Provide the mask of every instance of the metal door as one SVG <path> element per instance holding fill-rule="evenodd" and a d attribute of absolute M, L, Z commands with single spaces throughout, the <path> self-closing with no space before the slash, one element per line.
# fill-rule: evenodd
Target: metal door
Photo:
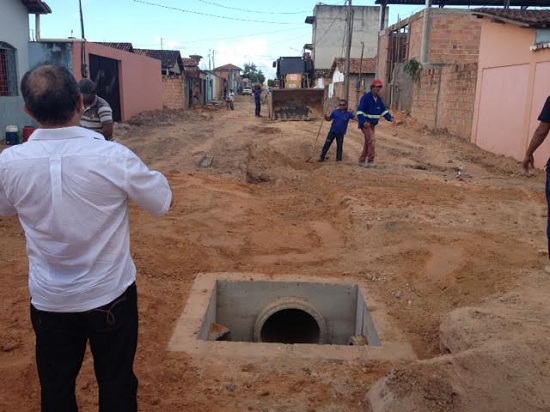
<path fill-rule="evenodd" d="M 97 94 L 108 102 L 112 108 L 114 121 L 121 121 L 120 89 L 119 82 L 119 61 L 91 54 L 89 55 L 90 71 L 90 77 L 97 85 Z"/>

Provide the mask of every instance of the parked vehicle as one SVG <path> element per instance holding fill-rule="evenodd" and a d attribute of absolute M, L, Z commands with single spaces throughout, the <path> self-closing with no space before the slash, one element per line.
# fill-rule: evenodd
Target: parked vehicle
<path fill-rule="evenodd" d="M 242 90 L 242 95 L 252 95 L 252 88 L 250 87 L 244 87 Z"/>

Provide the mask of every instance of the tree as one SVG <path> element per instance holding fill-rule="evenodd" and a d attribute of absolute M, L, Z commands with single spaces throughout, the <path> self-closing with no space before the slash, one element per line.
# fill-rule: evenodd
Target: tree
<path fill-rule="evenodd" d="M 253 63 L 245 63 L 244 66 L 243 74 L 240 76 L 243 78 L 247 78 L 249 79 L 251 84 L 258 83 L 263 84 L 265 81 L 265 76 L 262 71 L 257 69 L 257 66 Z"/>

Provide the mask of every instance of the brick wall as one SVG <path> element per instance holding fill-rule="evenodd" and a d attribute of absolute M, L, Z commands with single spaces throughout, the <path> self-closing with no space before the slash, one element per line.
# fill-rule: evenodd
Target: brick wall
<path fill-rule="evenodd" d="M 376 71 L 376 76 L 384 80 L 384 83 L 387 83 L 389 79 L 388 66 L 389 38 L 390 38 L 389 34 L 386 30 L 384 33 L 379 35 L 378 42 L 378 51 Z"/>
<path fill-rule="evenodd" d="M 475 96 L 475 90 L 477 75 L 477 63 L 471 63 L 424 68 L 420 82 L 415 84 L 413 91 L 413 105 L 411 111 L 411 116 L 432 129 L 446 129 L 449 133 L 469 140 L 472 125 Z"/>
<path fill-rule="evenodd" d="M 408 60 L 414 59 L 420 61 L 423 26 L 423 13 L 421 12 L 410 18 L 409 39 Z"/>
<path fill-rule="evenodd" d="M 171 109 L 181 109 L 185 107 L 184 105 L 185 101 L 184 94 L 184 79 L 180 76 L 163 76 L 163 104 L 164 108 Z"/>
<path fill-rule="evenodd" d="M 481 29 L 481 20 L 467 12 L 453 10 L 451 13 L 443 13 L 439 10 L 435 9 L 430 11 L 431 21 L 430 46 L 429 62 L 432 64 L 449 64 L 474 63 L 478 60 Z"/>
<path fill-rule="evenodd" d="M 421 74 L 420 81 L 413 86 L 413 103 L 411 109 L 411 116 L 418 120 L 421 123 L 432 129 L 436 128 L 436 123 L 437 109 L 439 98 L 439 90 L 441 78 L 441 68 L 424 68 Z"/>

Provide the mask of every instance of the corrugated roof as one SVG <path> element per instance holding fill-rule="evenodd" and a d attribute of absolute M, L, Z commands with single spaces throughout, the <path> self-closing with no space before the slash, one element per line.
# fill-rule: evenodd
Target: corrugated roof
<path fill-rule="evenodd" d="M 183 70 L 183 61 L 180 52 L 177 50 L 164 50 L 142 49 L 134 49 L 135 54 L 141 54 L 161 61 L 162 69 L 171 69 L 177 65 L 179 65 L 181 70 Z"/>
<path fill-rule="evenodd" d="M 52 13 L 52 11 L 48 5 L 44 2 L 40 0 L 21 0 L 22 4 L 27 8 L 28 13 L 33 14 L 48 14 Z"/>
<path fill-rule="evenodd" d="M 350 74 L 360 74 L 358 73 L 367 74 L 372 74 L 376 72 L 376 66 L 377 62 L 376 58 L 362 58 L 364 59 L 356 58 L 350 58 L 350 68 L 349 70 Z M 330 76 L 338 66 L 339 71 L 343 72 L 345 65 L 345 58 L 336 58 L 330 70 Z"/>
<path fill-rule="evenodd" d="M 500 22 L 505 23 L 514 24 L 519 26 L 535 28 L 545 28 L 550 27 L 550 10 L 530 10 L 508 9 L 482 8 L 478 9 L 472 10 L 472 14 L 482 18 L 484 17 L 488 17 Z"/>
<path fill-rule="evenodd" d="M 99 44 L 116 49 L 133 53 L 134 51 L 132 44 L 133 43 L 117 42 L 92 42 L 98 44 Z"/>

